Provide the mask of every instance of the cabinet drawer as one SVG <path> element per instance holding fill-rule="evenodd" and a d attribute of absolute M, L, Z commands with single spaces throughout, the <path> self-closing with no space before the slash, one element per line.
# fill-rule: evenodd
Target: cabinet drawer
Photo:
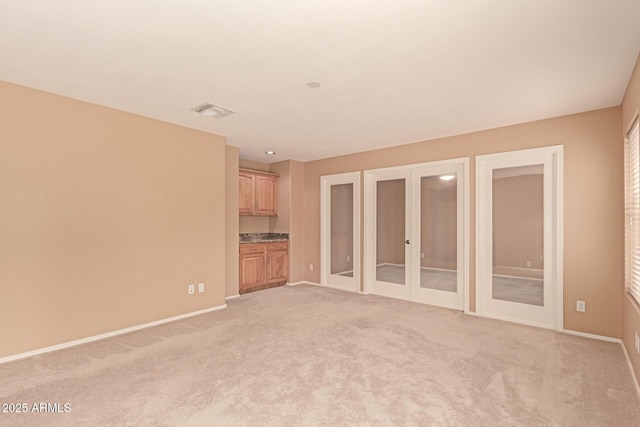
<path fill-rule="evenodd" d="M 279 241 L 277 242 L 271 242 L 267 243 L 267 247 L 266 248 L 267 252 L 282 251 L 287 251 L 288 249 L 288 242 L 286 241 Z"/>
<path fill-rule="evenodd" d="M 261 254 L 265 253 L 266 245 L 263 243 L 249 243 L 245 244 L 240 244 L 240 250 L 239 248 L 240 254 Z"/>

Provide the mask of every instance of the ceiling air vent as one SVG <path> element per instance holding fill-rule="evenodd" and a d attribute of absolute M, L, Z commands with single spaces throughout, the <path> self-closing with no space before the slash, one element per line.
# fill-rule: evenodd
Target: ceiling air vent
<path fill-rule="evenodd" d="M 209 103 L 204 103 L 197 106 L 191 110 L 199 113 L 208 117 L 222 118 L 234 113 L 235 112 L 220 106 Z"/>

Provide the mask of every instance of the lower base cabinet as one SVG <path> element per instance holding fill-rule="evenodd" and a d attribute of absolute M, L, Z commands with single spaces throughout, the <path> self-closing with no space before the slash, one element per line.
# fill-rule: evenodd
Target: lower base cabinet
<path fill-rule="evenodd" d="M 278 242 L 256 243 L 252 243 L 240 244 L 240 280 L 239 293 L 241 294 L 262 289 L 283 285 L 288 281 L 288 241 L 278 241 Z"/>

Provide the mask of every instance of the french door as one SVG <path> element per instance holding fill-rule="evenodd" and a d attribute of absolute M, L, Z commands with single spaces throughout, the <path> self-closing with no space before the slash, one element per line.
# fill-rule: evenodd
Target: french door
<path fill-rule="evenodd" d="M 468 161 L 464 158 L 447 161 L 368 171 L 365 176 L 365 292 L 462 310 L 464 306 L 464 293 L 467 280 L 467 211 L 466 202 Z"/>
<path fill-rule="evenodd" d="M 560 330 L 563 328 L 562 293 L 562 146 L 540 148 L 480 156 L 476 157 L 476 200 L 477 212 L 476 271 L 476 306 L 479 315 Z"/>

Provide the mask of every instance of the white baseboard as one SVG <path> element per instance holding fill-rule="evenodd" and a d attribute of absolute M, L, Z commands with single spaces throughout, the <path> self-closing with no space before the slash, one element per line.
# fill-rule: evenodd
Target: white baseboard
<path fill-rule="evenodd" d="M 313 285 L 322 287 L 345 291 L 348 292 L 362 294 L 360 293 L 363 293 L 358 290 L 349 289 L 333 285 L 327 284 L 325 284 L 313 283 Z"/>
<path fill-rule="evenodd" d="M 0 364 L 38 355 L 83 344 L 88 343 L 123 334 L 183 319 L 219 310 L 226 308 L 226 304 L 218 306 L 188 313 L 143 324 L 106 333 L 68 342 L 31 351 L 0 358 Z"/>
<path fill-rule="evenodd" d="M 299 285 L 304 284 L 321 287 L 326 288 L 334 289 L 343 291 L 355 293 L 359 294 L 363 294 L 363 292 L 346 289 L 338 286 L 330 285 L 324 285 L 320 283 L 308 281 L 299 281 L 301 282 L 289 283 L 288 282 L 287 286 L 295 286 Z"/>
<path fill-rule="evenodd" d="M 288 283 L 285 285 L 290 286 L 296 286 L 304 284 L 314 285 L 318 285 L 317 283 L 308 281 L 298 281 L 300 282 Z"/>
<path fill-rule="evenodd" d="M 234 299 L 240 297 L 240 294 L 236 294 L 236 295 L 225 297 L 225 300 L 229 300 Z"/>
<path fill-rule="evenodd" d="M 500 276 L 516 278 L 536 278 L 541 280 L 543 277 L 544 270 L 526 267 L 502 266 L 493 266 L 493 274 Z"/>
<path fill-rule="evenodd" d="M 561 330 L 558 330 L 558 332 L 594 339 L 610 342 L 619 343 L 623 343 L 620 339 L 599 335 L 564 329 Z M 488 316 L 479 314 L 476 312 L 472 312 L 465 309 L 464 314 L 473 316 L 489 318 L 506 321 L 510 321 L 508 319 L 504 319 L 499 317 Z M 531 326 L 541 327 L 535 324 L 534 324 L 520 323 Z M 554 330 L 553 328 L 542 327 L 542 329 L 549 329 Z M 513 323 L 519 323 L 518 321 Z"/>
<path fill-rule="evenodd" d="M 593 334 L 576 331 L 565 329 L 559 331 L 565 333 L 572 335 L 580 336 L 588 338 L 611 342 L 619 343 L 623 343 L 620 339 L 604 336 Z"/>
<path fill-rule="evenodd" d="M 407 266 L 404 264 L 392 263 L 382 262 L 384 263 L 376 264 L 376 267 L 387 266 L 396 266 L 403 267 Z"/>
<path fill-rule="evenodd" d="M 515 324 L 530 326 L 542 329 L 555 330 L 553 327 L 545 324 L 535 323 L 537 322 L 523 321 L 524 320 L 509 317 L 498 315 L 484 313 L 482 314 L 476 314 L 480 317 L 491 319 L 498 320 Z M 470 312 L 466 314 L 471 314 Z"/>

